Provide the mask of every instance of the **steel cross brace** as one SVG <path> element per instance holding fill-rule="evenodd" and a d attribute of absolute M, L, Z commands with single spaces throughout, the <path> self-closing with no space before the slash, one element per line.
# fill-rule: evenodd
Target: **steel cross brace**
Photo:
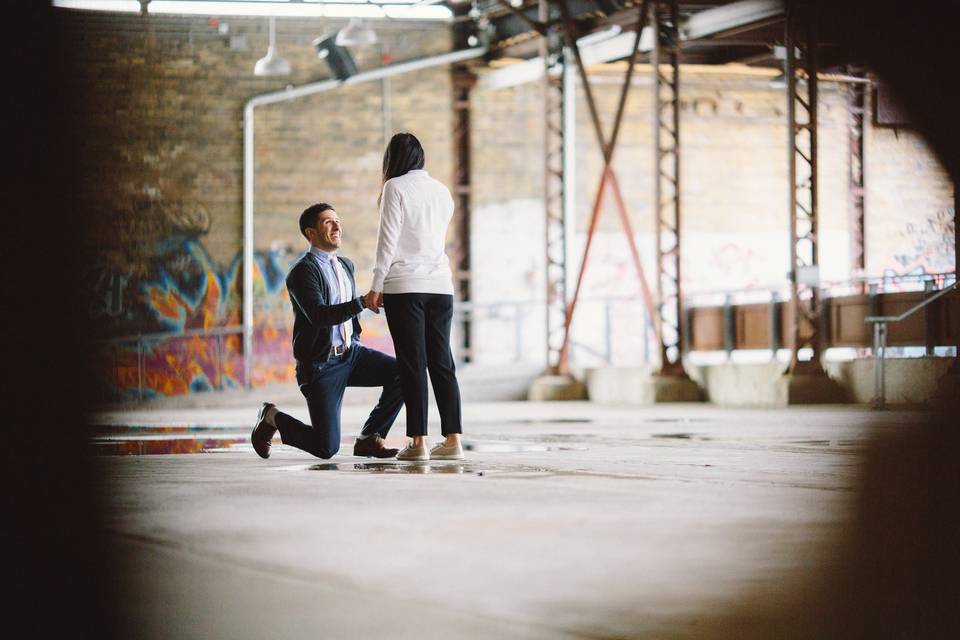
<path fill-rule="evenodd" d="M 561 373 L 566 373 L 569 363 L 570 328 L 580 293 L 593 239 L 599 219 L 607 186 L 611 187 L 641 286 L 641 291 L 647 310 L 648 319 L 652 319 L 654 312 L 653 297 L 648 287 L 619 183 L 612 166 L 612 161 L 639 48 L 640 37 L 647 18 L 649 1 L 644 0 L 639 9 L 634 45 L 630 57 L 609 141 L 605 136 L 590 84 L 577 42 L 576 27 L 571 16 L 566 0 L 559 0 L 558 5 L 561 13 L 565 36 L 569 48 L 574 54 L 579 74 L 581 78 L 595 133 L 603 154 L 604 163 L 600 182 L 596 192 L 583 256 L 572 301 L 567 308 L 563 343 L 560 354 L 559 368 Z"/>

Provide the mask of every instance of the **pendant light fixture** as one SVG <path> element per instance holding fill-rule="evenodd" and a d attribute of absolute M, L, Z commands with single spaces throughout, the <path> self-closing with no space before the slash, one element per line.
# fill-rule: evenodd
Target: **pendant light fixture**
<path fill-rule="evenodd" d="M 354 46 L 364 46 L 376 44 L 379 40 L 373 29 L 365 24 L 358 18 L 351 18 L 346 26 L 338 32 L 336 39 L 336 44 L 341 47 Z"/>
<path fill-rule="evenodd" d="M 275 41 L 275 17 L 269 17 L 269 47 L 266 55 L 255 63 L 254 76 L 285 76 L 291 74 L 291 68 L 289 62 L 280 56 L 276 50 Z"/>

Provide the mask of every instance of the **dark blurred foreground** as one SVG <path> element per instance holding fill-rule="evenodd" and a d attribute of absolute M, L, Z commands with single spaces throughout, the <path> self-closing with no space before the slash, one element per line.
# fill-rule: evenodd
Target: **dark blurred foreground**
<path fill-rule="evenodd" d="M 3 146 L 8 157 L 4 197 L 3 360 L 6 376 L 2 409 L 8 423 L 4 451 L 7 554 L 14 561 L 4 569 L 8 602 L 17 622 L 26 623 L 28 637 L 116 637 L 111 615 L 111 564 L 103 549 L 96 481 L 86 454 L 83 420 L 91 395 L 85 385 L 85 316 L 76 279 L 88 257 L 77 252 L 89 212 L 74 209 L 70 195 L 80 181 L 111 179 L 86 173 L 73 134 L 71 103 L 80 98 L 60 91 L 61 80 L 69 75 L 72 52 L 63 49 L 48 10 L 36 0 L 10 19 L 3 45 L 6 60 Z M 782 619 L 751 621 L 749 604 L 702 629 L 704 636 L 767 638 L 959 638 L 960 634 L 960 415 L 955 405 L 932 415 L 925 427 L 876 444 L 865 459 L 857 526 L 835 544 L 837 574 L 810 576 L 808 588 L 798 589 L 795 607 L 783 611 Z M 946 13 L 951 3 L 919 1 L 818 0 L 806 3 L 819 12 L 823 40 L 841 44 L 832 61 L 864 62 L 894 87 L 904 105 L 956 181 L 960 174 L 958 122 L 956 23 Z"/>

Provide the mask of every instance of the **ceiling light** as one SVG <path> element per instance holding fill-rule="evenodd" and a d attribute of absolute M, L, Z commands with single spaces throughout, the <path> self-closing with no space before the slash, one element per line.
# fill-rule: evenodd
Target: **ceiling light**
<path fill-rule="evenodd" d="M 341 47 L 352 46 L 364 46 L 376 44 L 378 40 L 377 36 L 373 29 L 366 25 L 358 18 L 351 18 L 346 27 L 340 30 L 336 38 L 336 44 Z"/>
<path fill-rule="evenodd" d="M 275 44 L 275 18 L 270 16 L 270 40 L 267 54 L 255 63 L 254 76 L 285 76 L 291 73 L 290 63 L 278 54 Z"/>
<path fill-rule="evenodd" d="M 330 33 L 315 39 L 312 44 L 317 51 L 317 57 L 326 61 L 333 75 L 340 80 L 344 80 L 359 72 L 349 50 L 337 44 L 337 33 Z"/>

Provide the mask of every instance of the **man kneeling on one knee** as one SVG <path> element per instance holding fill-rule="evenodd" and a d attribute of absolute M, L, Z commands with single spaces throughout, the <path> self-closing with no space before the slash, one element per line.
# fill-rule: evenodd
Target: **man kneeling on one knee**
<path fill-rule="evenodd" d="M 396 359 L 388 355 L 359 345 L 361 328 L 358 317 L 366 305 L 364 297 L 357 296 L 354 278 L 354 264 L 349 260 L 336 254 L 341 244 L 342 227 L 337 213 L 330 204 L 320 203 L 307 208 L 300 217 L 300 230 L 310 243 L 310 250 L 297 261 L 288 274 L 286 282 L 294 313 L 293 344 L 297 382 L 307 402 L 311 424 L 306 424 L 280 411 L 271 403 L 264 403 L 258 415 L 251 439 L 255 451 L 263 458 L 269 457 L 273 436 L 279 430 L 282 442 L 324 459 L 330 458 L 338 452 L 341 438 L 340 413 L 343 394 L 347 386 L 384 387 L 379 401 L 370 414 L 354 446 L 354 455 L 381 458 L 395 457 L 398 450 L 386 448 L 383 441 L 403 404 Z"/>

